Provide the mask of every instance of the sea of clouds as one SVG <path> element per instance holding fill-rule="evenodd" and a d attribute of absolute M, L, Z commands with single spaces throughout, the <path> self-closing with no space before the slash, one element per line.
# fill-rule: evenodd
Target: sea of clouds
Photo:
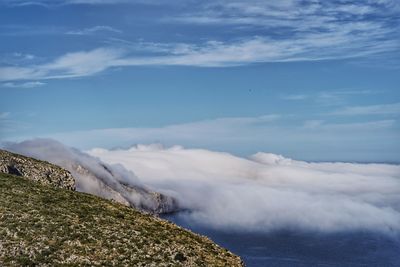
<path fill-rule="evenodd" d="M 398 235 L 400 231 L 400 165 L 341 163 L 311 163 L 289 159 L 279 155 L 264 153 L 258 153 L 246 158 L 238 157 L 231 154 L 199 149 L 188 149 L 178 146 L 167 148 L 157 145 L 138 145 L 128 149 L 107 150 L 98 148 L 87 152 L 110 164 L 117 163 L 132 171 L 147 185 L 157 190 L 173 196 L 178 199 L 181 207 L 190 211 L 182 215 L 189 221 L 221 229 L 232 229 L 240 231 L 268 231 L 284 229 L 319 231 L 325 232 L 348 231 L 375 231 Z"/>
<path fill-rule="evenodd" d="M 87 164 L 104 162 L 109 166 L 118 166 L 120 177 L 124 182 L 143 186 L 176 198 L 182 210 L 187 210 L 180 215 L 189 222 L 219 229 L 267 232 L 277 230 L 302 230 L 329 233 L 344 231 L 371 231 L 395 235 L 400 235 L 400 165 L 381 164 L 333 163 L 312 163 L 294 160 L 278 155 L 261 152 L 245 158 L 226 153 L 212 151 L 201 149 L 188 149 L 178 146 L 166 148 L 160 145 L 137 145 L 127 149 L 109 149 L 97 148 L 82 152 L 66 153 L 63 149 L 56 150 L 50 144 L 55 141 L 41 139 L 8 145 L 14 151 L 40 158 L 48 158 L 64 167 L 76 154 L 80 156 L 80 162 Z"/>

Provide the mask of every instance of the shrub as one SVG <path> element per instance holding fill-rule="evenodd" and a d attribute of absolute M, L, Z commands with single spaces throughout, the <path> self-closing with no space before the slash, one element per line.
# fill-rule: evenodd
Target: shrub
<path fill-rule="evenodd" d="M 187 261 L 186 260 L 187 258 L 182 254 L 184 253 L 179 252 L 174 256 L 174 260 L 181 262 Z"/>

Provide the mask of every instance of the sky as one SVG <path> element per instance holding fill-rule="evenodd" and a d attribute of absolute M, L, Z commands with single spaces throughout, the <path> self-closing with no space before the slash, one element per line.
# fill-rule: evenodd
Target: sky
<path fill-rule="evenodd" d="M 0 0 L 0 141 L 19 141 L 39 137 L 52 138 L 81 149 L 127 147 L 139 143 L 160 143 L 166 146 L 181 145 L 190 148 L 200 148 L 223 151 L 243 156 L 262 151 L 283 155 L 294 159 L 315 161 L 400 162 L 400 2 L 396 0 L 359 1 L 333 0 L 228 1 L 90 0 Z"/>

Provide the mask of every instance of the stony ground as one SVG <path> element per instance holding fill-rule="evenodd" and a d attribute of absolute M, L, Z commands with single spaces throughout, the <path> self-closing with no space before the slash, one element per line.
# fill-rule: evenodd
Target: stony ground
<path fill-rule="evenodd" d="M 0 266 L 7 266 L 158 266 L 242 266 L 240 258 L 213 243 L 207 238 L 194 234 L 166 221 L 139 212 L 123 205 L 86 194 L 40 184 L 24 178 L 0 173 Z"/>
<path fill-rule="evenodd" d="M 48 184 L 53 186 L 67 189 L 71 190 L 75 190 L 75 180 L 72 176 L 70 172 L 62 168 L 45 161 L 42 161 L 27 157 L 4 150 L 0 150 L 0 173 L 7 173 L 19 176 L 22 176 L 34 181 L 38 182 L 42 184 Z"/>

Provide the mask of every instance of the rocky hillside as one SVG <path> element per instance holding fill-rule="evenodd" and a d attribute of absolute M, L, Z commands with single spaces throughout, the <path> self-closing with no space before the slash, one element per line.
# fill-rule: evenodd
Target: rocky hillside
<path fill-rule="evenodd" d="M 57 187 L 66 189 L 71 190 L 75 190 L 75 180 L 72 176 L 70 172 L 57 166 L 47 162 L 38 160 L 9 152 L 4 150 L 0 150 L 0 172 L 12 174 L 18 176 L 22 176 L 40 183 L 43 184 L 49 184 Z"/>
<path fill-rule="evenodd" d="M 6 149 L 19 154 L 14 154 L 4 150 L 0 150 L 0 172 L 3 172 L 25 177 L 45 183 L 49 183 L 67 188 L 70 183 L 78 191 L 88 193 L 118 202 L 131 207 L 155 214 L 173 212 L 179 209 L 177 201 L 171 197 L 149 189 L 142 185 L 138 179 L 133 173 L 128 171 L 121 166 L 114 166 L 106 164 L 97 159 L 75 149 L 67 147 L 56 141 L 44 139 L 36 139 L 38 140 L 26 141 L 19 144 L 11 145 Z"/>
<path fill-rule="evenodd" d="M 76 177 L 78 185 L 78 191 L 84 192 L 99 196 L 106 199 L 113 200 L 122 204 L 133 207 L 140 210 L 155 214 L 169 213 L 179 210 L 178 205 L 174 198 L 161 194 L 161 193 L 150 190 L 138 185 L 132 185 L 122 182 L 116 178 L 120 175 L 113 171 L 113 168 L 101 162 L 93 161 L 89 163 L 81 163 L 76 161 L 69 165 L 68 163 L 65 167 Z M 125 177 L 130 175 L 127 172 Z"/>
<path fill-rule="evenodd" d="M 40 184 L 24 178 L 0 173 L 0 266 L 92 266 L 96 265 L 119 266 L 243 266 L 240 258 L 218 246 L 208 239 L 192 233 L 166 221 L 139 212 L 121 204 L 91 195 Z"/>

